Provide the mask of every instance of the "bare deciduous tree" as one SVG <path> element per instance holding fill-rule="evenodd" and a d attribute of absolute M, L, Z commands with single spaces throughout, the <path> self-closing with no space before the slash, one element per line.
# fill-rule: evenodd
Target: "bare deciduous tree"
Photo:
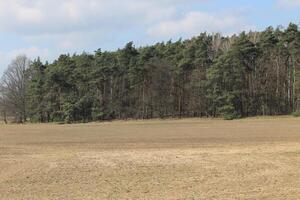
<path fill-rule="evenodd" d="M 26 71 L 29 67 L 30 63 L 29 59 L 24 55 L 20 55 L 13 60 L 4 73 L 1 79 L 0 86 L 0 102 L 3 112 L 2 110 L 4 116 L 4 120 L 6 120 L 6 116 L 8 113 L 15 117 L 16 122 L 21 123 L 25 122 L 27 117 L 26 116 L 26 86 L 27 80 Z"/>
<path fill-rule="evenodd" d="M 1 84 L 0 86 L 0 116 L 2 115 L 3 120 L 6 124 L 7 122 L 7 113 L 5 104 L 5 100 L 3 96 Z"/>

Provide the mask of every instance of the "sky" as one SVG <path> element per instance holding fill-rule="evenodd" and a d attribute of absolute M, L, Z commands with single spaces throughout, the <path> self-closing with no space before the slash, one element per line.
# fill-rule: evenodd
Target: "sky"
<path fill-rule="evenodd" d="M 220 32 L 225 35 L 229 35 L 243 31 L 256 30 L 263 30 L 270 25 L 276 27 L 280 25 L 285 27 L 291 22 L 300 24 L 300 0 L 0 0 L 0 76 L 13 58 L 20 54 L 26 54 L 31 60 L 40 57 L 44 61 L 50 61 L 65 53 L 80 53 L 84 51 L 92 53 L 99 48 L 103 50 L 114 50 L 122 47 L 128 42 L 132 40 L 137 47 L 154 44 L 158 42 L 196 36 L 203 32 L 215 33 Z"/>

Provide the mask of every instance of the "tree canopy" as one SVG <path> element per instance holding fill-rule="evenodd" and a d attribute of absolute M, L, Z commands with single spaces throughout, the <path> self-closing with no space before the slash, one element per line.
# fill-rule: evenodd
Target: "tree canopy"
<path fill-rule="evenodd" d="M 131 118 L 140 119 L 174 117 L 224 117 L 228 119 L 261 115 L 275 115 L 288 114 L 300 110 L 300 33 L 296 24 L 290 24 L 285 30 L 269 27 L 261 32 L 251 32 L 225 37 L 220 34 L 211 34 L 203 33 L 196 37 L 186 40 L 162 42 L 151 46 L 136 48 L 131 41 L 124 48 L 111 52 L 98 50 L 93 54 L 86 53 L 70 55 L 62 55 L 52 63 L 43 63 L 38 59 L 34 60 L 27 71 L 29 75 L 26 93 L 26 115 L 31 121 L 42 122 L 84 122 L 100 120 L 125 119 Z"/>

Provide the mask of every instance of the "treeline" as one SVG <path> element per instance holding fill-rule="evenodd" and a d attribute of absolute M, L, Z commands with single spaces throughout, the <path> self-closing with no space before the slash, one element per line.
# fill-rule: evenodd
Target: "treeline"
<path fill-rule="evenodd" d="M 158 43 L 152 46 L 136 48 L 131 41 L 122 49 L 112 52 L 98 50 L 93 54 L 83 53 L 79 55 L 62 55 L 52 63 L 43 63 L 38 59 L 32 62 L 24 77 L 27 77 L 25 111 L 21 120 L 29 119 L 38 122 L 84 122 L 100 120 L 125 119 L 141 119 L 175 117 L 224 117 L 228 119 L 262 115 L 279 115 L 297 112 L 300 105 L 300 33 L 297 25 L 291 23 L 286 29 L 270 27 L 261 32 L 252 32 L 226 37 L 219 34 L 211 34 L 203 33 L 199 36 L 188 40 L 181 40 L 174 42 Z"/>

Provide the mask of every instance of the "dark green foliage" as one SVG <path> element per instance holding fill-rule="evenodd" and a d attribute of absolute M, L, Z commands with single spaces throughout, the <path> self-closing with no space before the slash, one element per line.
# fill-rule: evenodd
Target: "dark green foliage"
<path fill-rule="evenodd" d="M 300 111 L 295 111 L 297 112 L 293 112 L 292 115 L 295 117 L 300 117 Z"/>
<path fill-rule="evenodd" d="M 229 37 L 223 37 L 219 34 L 211 35 L 204 33 L 197 37 L 187 40 L 171 41 L 136 49 L 131 41 L 125 47 L 114 52 L 103 52 L 99 49 L 93 54 L 82 53 L 81 55 L 62 55 L 51 64 L 42 64 L 39 59 L 33 62 L 29 71 L 31 75 L 27 97 L 28 111 L 31 121 L 48 122 L 62 122 L 66 123 L 96 121 L 133 118 L 138 119 L 173 117 L 222 117 L 229 120 L 248 116 L 298 113 L 300 102 L 300 67 L 300 35 L 297 25 L 291 24 L 286 30 L 274 29 L 270 27 L 262 32 L 255 32 L 243 33 Z"/>

